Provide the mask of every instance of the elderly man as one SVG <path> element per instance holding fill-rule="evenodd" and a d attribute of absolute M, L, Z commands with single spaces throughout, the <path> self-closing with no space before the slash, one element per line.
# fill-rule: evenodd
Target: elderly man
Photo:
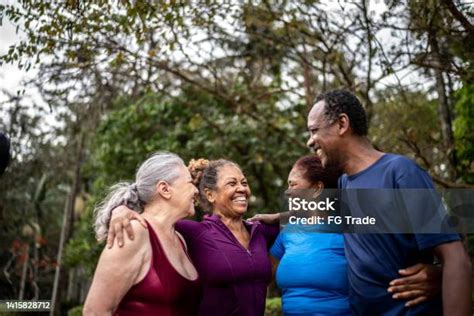
<path fill-rule="evenodd" d="M 356 315 L 448 315 L 470 315 L 471 275 L 470 261 L 458 234 L 345 234 L 345 249 L 348 262 L 348 273 L 350 288 L 350 301 L 352 313 Z M 342 90 L 335 90 L 320 95 L 308 116 L 307 124 L 310 135 L 307 145 L 319 156 L 324 166 L 333 166 L 341 169 L 345 173 L 340 179 L 340 189 L 432 189 L 433 185 L 430 176 L 412 161 L 402 156 L 382 152 L 373 148 L 367 137 L 368 130 L 366 114 L 358 99 L 352 93 Z M 416 262 L 426 262 L 428 254 L 431 258 L 434 254 L 442 263 L 443 274 L 442 285 L 442 299 L 433 299 L 408 309 L 401 300 L 394 300 L 391 293 L 387 292 L 388 280 L 392 280 L 398 271 Z"/>

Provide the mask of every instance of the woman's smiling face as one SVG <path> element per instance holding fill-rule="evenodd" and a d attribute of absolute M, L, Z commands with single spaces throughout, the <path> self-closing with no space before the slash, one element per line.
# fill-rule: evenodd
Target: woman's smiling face
<path fill-rule="evenodd" d="M 288 178 L 288 189 L 309 189 L 312 187 L 312 183 L 307 180 L 304 176 L 304 171 L 300 168 L 298 166 L 294 166 L 290 172 Z"/>
<path fill-rule="evenodd" d="M 247 210 L 251 191 L 246 179 L 241 170 L 237 166 L 230 164 L 221 167 L 218 171 L 217 189 L 214 191 L 209 191 L 207 194 L 208 199 L 212 205 L 213 212 L 219 212 L 226 216 L 239 217 L 243 216 Z"/>

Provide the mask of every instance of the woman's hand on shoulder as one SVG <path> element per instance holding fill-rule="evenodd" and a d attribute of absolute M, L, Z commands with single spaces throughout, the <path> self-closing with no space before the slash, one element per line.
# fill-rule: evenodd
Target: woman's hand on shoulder
<path fill-rule="evenodd" d="M 272 214 L 257 214 L 247 220 L 252 221 L 258 221 L 262 223 L 269 224 L 271 224 L 270 225 L 279 223 L 280 219 L 280 213 L 276 213 Z"/>
<path fill-rule="evenodd" d="M 134 240 L 134 229 L 131 223 L 136 219 L 146 230 L 147 226 L 144 218 L 136 212 L 123 205 L 116 207 L 112 212 L 112 215 L 109 227 L 107 239 L 107 247 L 112 249 L 115 239 L 119 247 L 122 247 L 124 244 L 124 230 L 125 230 L 130 240 Z"/>
<path fill-rule="evenodd" d="M 146 253 L 151 250 L 148 233 L 148 230 L 143 227 L 138 221 L 131 221 L 130 224 L 131 228 L 135 231 L 135 239 L 130 239 L 120 247 L 115 247 L 111 248 L 105 247 L 99 260 L 100 266 L 105 267 L 113 271 L 103 273 L 114 279 L 119 278 L 126 284 L 135 284 L 143 265 L 144 259 L 148 254 Z"/>
<path fill-rule="evenodd" d="M 104 250 L 103 255 L 109 257 L 113 260 L 118 260 L 130 258 L 139 258 L 143 257 L 143 253 L 149 248 L 149 241 L 148 230 L 143 227 L 138 221 L 132 220 L 129 224 L 130 228 L 134 230 L 134 238 L 128 238 L 127 242 L 123 243 L 121 247 L 111 247 L 113 248 L 105 247 Z"/>

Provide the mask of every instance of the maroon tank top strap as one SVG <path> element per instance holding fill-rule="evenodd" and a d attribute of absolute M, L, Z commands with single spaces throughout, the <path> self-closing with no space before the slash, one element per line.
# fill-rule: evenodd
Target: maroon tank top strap
<path fill-rule="evenodd" d="M 183 239 L 185 239 L 180 235 L 178 233 L 178 238 L 180 242 L 184 252 L 186 255 L 189 261 L 192 263 L 192 261 L 188 253 L 185 242 Z"/>
<path fill-rule="evenodd" d="M 170 269 L 175 273 L 182 278 L 186 280 L 191 281 L 185 278 L 179 273 L 178 273 L 169 260 L 155 231 L 151 224 L 146 220 L 145 220 L 148 226 L 150 241 L 152 248 L 152 263 L 155 268 L 161 266 L 159 271 L 163 272 L 163 268 L 162 264 L 165 264 L 167 267 L 167 269 Z M 179 235 L 178 238 L 188 259 L 192 262 L 187 251 L 184 242 Z"/>
<path fill-rule="evenodd" d="M 156 232 L 150 223 L 146 221 L 149 233 L 150 244 L 152 248 L 151 263 L 150 269 L 143 280 L 131 287 L 120 303 L 115 315 L 195 315 L 199 305 L 199 299 L 200 283 L 189 280 L 180 275 L 178 271 L 174 268 L 164 252 L 164 249 Z"/>
<path fill-rule="evenodd" d="M 175 270 L 169 261 L 163 249 L 160 241 L 157 235 L 157 234 L 151 224 L 146 220 L 145 220 L 147 224 L 149 233 L 150 241 L 152 249 L 152 262 L 155 267 L 161 266 L 164 264 L 174 270 Z M 159 269 L 160 272 L 163 269 Z"/>

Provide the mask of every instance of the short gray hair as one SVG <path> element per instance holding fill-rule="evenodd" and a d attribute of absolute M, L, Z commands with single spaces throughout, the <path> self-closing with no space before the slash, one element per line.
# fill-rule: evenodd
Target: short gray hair
<path fill-rule="evenodd" d="M 184 166 L 184 162 L 180 157 L 173 153 L 167 152 L 157 152 L 141 164 L 136 174 L 135 183 L 121 182 L 114 185 L 110 188 L 107 197 L 94 210 L 95 218 L 95 222 L 94 226 L 97 239 L 101 241 L 105 240 L 107 236 L 112 210 L 121 205 L 125 205 L 131 209 L 139 213 L 143 212 L 145 205 L 154 199 L 156 194 L 156 184 L 160 181 L 165 181 L 171 184 L 179 177 L 178 166 Z"/>

